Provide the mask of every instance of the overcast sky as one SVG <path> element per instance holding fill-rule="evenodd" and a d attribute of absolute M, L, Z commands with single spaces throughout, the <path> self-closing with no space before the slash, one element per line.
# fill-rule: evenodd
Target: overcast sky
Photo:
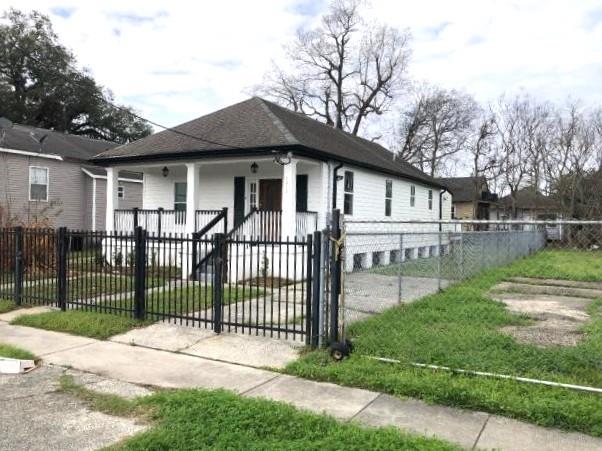
<path fill-rule="evenodd" d="M 293 38 L 297 29 L 312 26 L 329 3 L 321 0 L 156 1 L 106 0 L 0 0 L 1 11 L 13 6 L 24 10 L 37 9 L 49 15 L 62 43 L 73 50 L 81 66 L 88 67 L 99 82 L 113 90 L 118 101 L 135 106 L 144 116 L 168 125 L 174 125 L 246 98 L 246 88 L 260 81 L 271 60 L 280 60 L 283 56 L 282 46 Z M 410 74 L 413 78 L 469 92 L 483 102 L 523 89 L 550 100 L 561 101 L 569 96 L 602 103 L 602 0 L 474 0 L 372 0 L 367 15 L 400 28 L 409 28 L 413 34 Z"/>

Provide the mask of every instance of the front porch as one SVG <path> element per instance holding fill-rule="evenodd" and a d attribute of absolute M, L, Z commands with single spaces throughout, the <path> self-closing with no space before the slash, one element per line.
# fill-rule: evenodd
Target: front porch
<path fill-rule="evenodd" d="M 301 239 L 325 226 L 328 197 L 328 164 L 310 159 L 297 159 L 287 156 L 278 163 L 275 158 L 265 157 L 237 159 L 221 159 L 190 162 L 168 161 L 140 166 L 127 165 L 128 170 L 140 172 L 144 174 L 143 197 L 143 209 L 119 210 L 115 208 L 120 195 L 116 174 L 122 167 L 110 167 L 107 171 L 107 230 L 130 235 L 137 225 L 154 235 L 190 235 L 194 233 L 208 236 L 217 233 L 225 233 L 235 237 L 244 237 L 265 240 Z"/>

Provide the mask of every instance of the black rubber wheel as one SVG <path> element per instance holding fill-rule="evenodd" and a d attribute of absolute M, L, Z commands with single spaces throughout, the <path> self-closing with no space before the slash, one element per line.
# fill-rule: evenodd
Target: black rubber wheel
<path fill-rule="evenodd" d="M 333 343 L 330 348 L 330 354 L 332 358 L 336 361 L 342 361 L 345 357 L 349 356 L 351 349 L 351 343 L 346 340 L 345 342 L 341 342 Z"/>

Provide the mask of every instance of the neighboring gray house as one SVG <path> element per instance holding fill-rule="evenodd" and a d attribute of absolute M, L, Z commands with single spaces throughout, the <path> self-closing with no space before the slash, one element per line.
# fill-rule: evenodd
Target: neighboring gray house
<path fill-rule="evenodd" d="M 49 130 L 15 124 L 0 117 L 0 206 L 7 215 L 24 222 L 47 218 L 50 226 L 55 227 L 65 226 L 72 229 L 105 230 L 106 190 L 106 170 L 88 161 L 95 155 L 116 146 L 114 143 L 77 136 Z M 122 170 L 119 175 L 119 208 L 131 209 L 142 206 L 142 174 Z"/>

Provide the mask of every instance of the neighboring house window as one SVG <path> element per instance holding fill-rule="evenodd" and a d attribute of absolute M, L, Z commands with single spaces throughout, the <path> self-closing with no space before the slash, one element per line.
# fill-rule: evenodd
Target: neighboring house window
<path fill-rule="evenodd" d="M 124 186 L 120 185 L 118 187 L 118 198 L 123 199 L 124 197 L 125 189 L 124 191 Z"/>
<path fill-rule="evenodd" d="M 393 185 L 393 181 L 391 180 L 386 180 L 385 201 L 385 216 L 389 217 L 390 215 L 391 217 L 392 209 L 392 203 Z"/>
<path fill-rule="evenodd" d="M 29 179 L 30 183 L 29 198 L 30 201 L 48 201 L 48 184 L 49 180 L 48 173 L 48 168 L 29 166 Z"/>
<path fill-rule="evenodd" d="M 455 219 L 456 217 L 456 206 L 454 205 L 452 205 L 451 210 L 451 215 L 452 219 Z"/>
<path fill-rule="evenodd" d="M 252 210 L 257 208 L 257 182 L 250 182 L 249 185 L 249 206 L 250 210 Z"/>
<path fill-rule="evenodd" d="M 179 211 L 186 211 L 187 193 L 187 184 L 184 182 L 176 182 L 174 192 L 175 193 L 174 198 L 174 210 Z"/>
<path fill-rule="evenodd" d="M 344 176 L 344 215 L 353 215 L 353 203 L 354 181 L 354 173 L 350 171 L 345 171 Z"/>
<path fill-rule="evenodd" d="M 411 185 L 410 188 L 410 206 L 413 207 L 415 206 L 415 203 L 416 189 L 415 185 Z"/>
<path fill-rule="evenodd" d="M 430 190 L 428 192 L 428 206 L 429 210 L 432 210 L 433 208 L 433 192 L 434 191 Z"/>

